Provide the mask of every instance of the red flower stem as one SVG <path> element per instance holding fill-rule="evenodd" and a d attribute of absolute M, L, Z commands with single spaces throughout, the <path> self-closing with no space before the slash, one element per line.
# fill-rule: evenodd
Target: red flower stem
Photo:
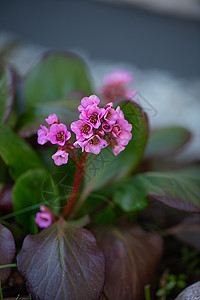
<path fill-rule="evenodd" d="M 71 190 L 70 196 L 67 204 L 64 209 L 62 213 L 62 215 L 64 218 L 68 216 L 70 213 L 74 205 L 77 198 L 78 194 L 80 188 L 83 175 L 84 168 L 86 160 L 87 154 L 86 152 L 83 152 L 81 159 L 80 164 L 76 165 L 75 177 L 74 178 L 73 186 Z"/>
<path fill-rule="evenodd" d="M 70 149 L 74 158 L 76 165 L 77 168 L 80 164 L 77 156 L 75 151 L 73 150 L 75 149 Z"/>

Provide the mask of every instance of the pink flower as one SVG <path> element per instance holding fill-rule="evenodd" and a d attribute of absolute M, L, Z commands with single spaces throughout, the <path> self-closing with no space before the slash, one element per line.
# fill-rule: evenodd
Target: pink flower
<path fill-rule="evenodd" d="M 62 124 L 55 124 L 51 125 L 49 135 L 48 133 L 48 138 L 51 143 L 54 144 L 59 144 L 57 145 L 63 146 L 67 140 L 69 140 L 71 136 L 71 134 L 67 129 L 66 125 Z"/>
<path fill-rule="evenodd" d="M 132 99 L 136 94 L 135 90 L 131 88 L 127 89 L 126 85 L 132 82 L 133 80 L 133 75 L 130 73 L 126 71 L 122 70 L 116 70 L 104 77 L 104 83 L 101 89 L 101 92 L 105 99 L 109 101 L 116 101 L 117 99 L 124 98 L 128 98 Z"/>
<path fill-rule="evenodd" d="M 124 146 L 120 144 L 118 139 L 112 138 L 110 142 L 110 145 L 112 149 L 113 153 L 115 156 L 119 154 L 119 153 L 125 149 L 125 148 Z"/>
<path fill-rule="evenodd" d="M 92 95 L 89 97 L 85 97 L 81 100 L 81 104 L 78 108 L 79 111 L 81 112 L 87 108 L 88 106 L 96 104 L 95 105 L 97 106 L 99 104 L 100 100 L 96 95 Z"/>
<path fill-rule="evenodd" d="M 132 82 L 133 80 L 133 75 L 131 73 L 124 70 L 116 69 L 109 74 L 104 77 L 104 84 L 109 85 L 117 84 L 122 85 L 128 84 Z"/>
<path fill-rule="evenodd" d="M 103 122 L 105 123 L 102 123 L 102 128 L 105 132 L 109 132 L 112 131 L 113 126 L 107 123 L 108 122 Z"/>
<path fill-rule="evenodd" d="M 105 140 L 101 138 L 97 135 L 95 135 L 92 137 L 88 140 L 87 139 L 87 144 L 85 146 L 85 151 L 90 153 L 99 154 L 102 148 L 108 147 L 106 146 L 108 145 L 106 141 L 107 140 Z"/>
<path fill-rule="evenodd" d="M 50 126 L 54 124 L 58 124 L 59 122 L 58 118 L 57 118 L 56 114 L 51 114 L 53 115 L 49 115 L 48 118 L 45 119 L 45 120 Z"/>
<path fill-rule="evenodd" d="M 52 155 L 52 159 L 53 159 L 55 164 L 58 166 L 59 166 L 63 164 L 67 164 L 68 160 L 68 158 L 69 154 L 64 150 L 60 149 L 60 146 L 58 150 L 55 154 Z"/>
<path fill-rule="evenodd" d="M 85 109 L 83 110 L 79 117 L 80 119 L 84 120 L 84 121 L 89 123 L 96 129 L 98 129 L 101 124 L 101 121 L 100 121 L 105 111 L 103 108 L 100 108 L 95 105 L 97 104 L 92 104 L 94 105 L 90 105 Z"/>
<path fill-rule="evenodd" d="M 36 216 L 35 221 L 37 225 L 41 228 L 45 228 L 49 227 L 52 223 L 53 215 L 49 208 L 46 207 L 42 205 L 41 207 L 40 205 L 40 210 L 41 212 L 36 213 Z"/>
<path fill-rule="evenodd" d="M 111 125 L 115 124 L 115 123 L 118 118 L 118 113 L 113 108 L 109 107 L 107 108 L 106 109 L 104 114 L 104 118 L 107 123 Z"/>
<path fill-rule="evenodd" d="M 81 120 L 76 121 L 71 124 L 71 129 L 76 135 L 77 140 L 82 141 L 83 141 L 87 138 L 90 138 L 93 134 L 93 129 L 92 125 Z"/>
<path fill-rule="evenodd" d="M 116 110 L 118 112 L 119 116 L 115 125 L 113 125 L 113 129 L 112 131 L 113 137 L 117 140 L 118 144 L 123 145 L 121 146 L 125 146 L 128 144 L 132 137 L 131 131 L 132 129 L 132 125 L 128 123 L 128 121 L 124 119 L 124 115 L 119 106 L 118 106 Z"/>
<path fill-rule="evenodd" d="M 40 125 L 41 129 L 39 129 L 37 133 L 38 133 L 38 140 L 37 138 L 38 144 L 44 145 L 42 144 L 44 144 L 48 141 L 50 140 L 48 138 L 49 130 L 46 126 Z"/>
<path fill-rule="evenodd" d="M 94 135 L 89 139 L 82 142 L 80 141 L 75 142 L 74 145 L 76 147 L 80 147 L 82 148 L 82 152 L 84 151 L 95 154 L 99 154 L 102 148 L 108 147 L 106 146 L 108 145 L 106 141 L 107 140 L 105 140 L 101 138 L 97 135 Z"/>

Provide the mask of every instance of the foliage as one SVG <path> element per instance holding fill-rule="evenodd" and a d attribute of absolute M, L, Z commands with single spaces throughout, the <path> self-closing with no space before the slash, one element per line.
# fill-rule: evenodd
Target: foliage
<path fill-rule="evenodd" d="M 157 265 L 163 252 L 163 238 L 158 233 L 144 231 L 136 220 L 136 214 L 145 209 L 152 200 L 158 201 L 172 208 L 189 213 L 200 213 L 200 205 L 199 166 L 182 166 L 178 165 L 178 169 L 166 172 L 161 167 L 154 171 L 151 167 L 156 160 L 161 162 L 170 158 L 183 148 L 189 140 L 191 135 L 187 129 L 180 127 L 163 128 L 153 132 L 149 132 L 147 115 L 138 104 L 127 98 L 120 99 L 114 103 L 115 109 L 119 104 L 126 119 L 132 126 L 132 139 L 123 152 L 116 156 L 105 147 L 98 156 L 91 153 L 84 157 L 78 149 L 74 155 L 70 154 L 69 164 L 58 167 L 53 164 L 50 158 L 55 148 L 50 149 L 48 145 L 43 148 L 37 144 L 35 134 L 48 115 L 55 113 L 67 126 L 77 119 L 77 108 L 82 97 L 89 96 L 94 92 L 88 71 L 81 59 L 72 54 L 58 53 L 47 53 L 33 68 L 23 81 L 23 91 L 16 93 L 15 73 L 10 66 L 3 66 L 0 75 L 0 206 L 0 266 L 11 264 L 15 257 L 15 243 L 18 247 L 17 268 L 25 280 L 28 293 L 32 294 L 32 299 L 82 299 L 130 299 L 137 300 L 144 299 L 144 286 L 152 284 Z M 42 230 L 36 226 L 35 217 L 41 204 L 53 213 L 53 225 Z M 183 288 L 184 278 L 170 276 L 165 290 L 157 292 L 167 294 L 176 286 Z M 10 268 L 1 268 L 0 279 L 3 286 L 10 274 Z M 195 236 L 200 226 L 196 224 L 191 230 Z M 78 188 L 73 184 L 79 180 Z M 21 110 L 15 108 L 20 106 Z"/>

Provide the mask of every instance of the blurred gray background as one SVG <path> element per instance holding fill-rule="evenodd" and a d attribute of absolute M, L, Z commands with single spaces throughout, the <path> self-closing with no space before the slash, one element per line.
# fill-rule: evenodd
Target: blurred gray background
<path fill-rule="evenodd" d="M 24 0 L 0 0 L 0 29 L 16 34 L 26 41 L 48 47 L 61 50 L 78 49 L 85 52 L 92 59 L 96 59 L 120 61 L 133 64 L 144 70 L 149 68 L 169 70 L 172 74 L 188 78 L 200 76 L 200 20 L 188 17 L 174 16 L 159 14 L 132 6 L 126 5 L 115 5 L 114 3 L 98 2 L 86 0 L 36 0 L 32 1 Z"/>

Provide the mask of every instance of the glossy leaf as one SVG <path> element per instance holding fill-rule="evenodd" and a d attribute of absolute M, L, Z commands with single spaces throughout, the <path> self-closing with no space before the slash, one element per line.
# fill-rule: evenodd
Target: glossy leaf
<path fill-rule="evenodd" d="M 85 92 L 86 97 L 91 94 L 91 87 L 88 76 L 86 67 L 80 58 L 74 55 L 65 53 L 52 52 L 44 56 L 28 75 L 25 80 L 24 86 L 25 88 L 25 97 L 27 102 L 29 106 L 34 106 L 35 104 L 49 102 L 53 101 L 54 102 L 64 97 L 68 94 L 75 91 L 79 90 Z"/>
<path fill-rule="evenodd" d="M 49 180 L 49 174 L 45 170 L 39 169 L 30 170 L 20 176 L 17 180 L 14 186 L 13 191 L 13 200 L 14 210 L 16 214 L 16 221 L 24 227 L 28 233 L 34 233 L 37 227 L 35 223 L 35 216 L 39 209 L 40 205 L 44 205 L 49 206 L 53 211 L 55 208 L 53 205 L 54 201 L 59 198 L 57 186 L 55 185 L 53 181 Z M 57 204 L 56 211 L 58 207 L 58 202 Z M 48 193 L 45 193 L 47 189 Z"/>
<path fill-rule="evenodd" d="M 102 250 L 105 256 L 106 264 L 106 275 L 104 290 L 105 296 L 110 300 L 140 300 L 144 299 L 144 286 L 152 282 L 157 264 L 161 256 L 163 248 L 163 243 L 161 238 L 157 234 L 151 233 L 147 233 L 138 228 L 126 228 L 122 229 L 116 228 L 107 229 L 109 228 L 95 230 L 95 235 L 99 246 Z"/>
<path fill-rule="evenodd" d="M 156 157 L 155 158 L 167 155 L 174 154 L 179 150 L 189 141 L 191 137 L 191 133 L 185 128 L 177 126 L 171 126 L 173 127 L 160 128 L 152 131 L 150 134 L 147 146 L 145 153 L 146 154 L 144 155 Z"/>
<path fill-rule="evenodd" d="M 196 300 L 200 299 L 200 281 L 199 281 L 195 283 L 194 284 L 189 286 L 181 292 L 175 300 Z"/>
<path fill-rule="evenodd" d="M 39 159 L 37 155 L 28 143 L 27 143 L 15 134 L 10 128 L 3 124 L 0 124 L 0 155 L 6 164 L 10 167 L 10 171 L 13 178 L 15 179 L 21 175 L 21 174 L 30 169 L 38 168 L 42 167 L 42 164 Z"/>
<path fill-rule="evenodd" d="M 120 179 L 131 172 L 138 164 L 143 154 L 146 145 L 148 134 L 148 124 L 146 115 L 138 105 L 130 101 L 120 102 L 120 106 L 124 113 L 126 120 L 133 125 L 132 134 L 132 139 L 126 147 L 127 148 L 115 157 L 110 147 L 104 148 L 98 156 L 92 154 L 88 155 L 88 158 L 86 163 L 85 178 L 85 189 L 84 193 L 87 194 L 93 190 L 95 190 L 107 184 L 111 181 Z"/>
<path fill-rule="evenodd" d="M 0 70 L 0 123 L 5 123 L 7 120 L 12 109 L 13 104 L 14 100 L 14 77 L 12 69 L 9 67 L 4 67 L 4 68 Z"/>
<path fill-rule="evenodd" d="M 113 193 L 113 202 L 120 206 L 121 209 L 126 212 L 132 212 L 142 210 L 147 207 L 148 203 L 148 199 L 146 194 L 144 192 L 143 188 L 140 186 L 136 185 L 136 183 L 133 183 L 131 177 L 130 179 L 126 179 L 115 185 L 116 188 Z"/>
<path fill-rule="evenodd" d="M 14 239 L 11 233 L 7 228 L 0 224 L 0 266 L 10 264 L 12 263 L 15 256 L 15 244 Z M 2 284 L 4 284 L 8 278 L 11 272 L 11 268 L 4 268 L 0 269 L 0 280 Z"/>
<path fill-rule="evenodd" d="M 123 203 L 123 197 L 117 199 L 117 202 L 123 209 L 126 204 L 126 211 L 131 210 L 135 200 L 135 198 L 137 202 L 145 203 L 146 197 L 160 201 L 165 204 L 171 207 L 182 211 L 191 212 L 200 212 L 200 182 L 199 175 L 194 173 L 191 171 L 167 172 L 163 173 L 155 172 L 149 172 L 136 176 L 125 181 L 127 185 L 130 185 L 131 195 L 129 195 L 129 200 L 133 199 L 127 203 Z"/>
<path fill-rule="evenodd" d="M 29 137 L 37 132 L 38 128 L 39 130 L 41 123 L 42 125 L 46 125 L 48 126 L 45 121 L 45 120 L 48 116 L 49 115 L 54 113 L 58 116 L 59 120 L 65 124 L 70 128 L 70 124 L 74 121 L 78 119 L 78 109 L 77 111 L 70 109 L 65 105 L 61 102 L 57 102 L 56 104 L 51 102 L 52 103 L 47 103 L 40 105 L 39 104 L 34 106 L 35 107 L 30 108 L 23 114 L 21 116 L 18 121 L 16 126 L 16 130 L 21 137 Z"/>
<path fill-rule="evenodd" d="M 81 228 L 77 228 L 66 222 L 60 218 L 57 222 L 37 235 L 33 236 L 27 236 L 24 241 L 22 248 L 18 255 L 17 259 L 18 269 L 25 280 L 28 292 L 32 295 L 33 299 L 38 300 L 61 299 L 76 300 L 74 299 L 86 300 L 90 299 L 94 300 L 98 299 L 103 289 L 105 265 L 103 254 L 98 247 L 95 239 L 92 233 L 85 229 Z"/>

